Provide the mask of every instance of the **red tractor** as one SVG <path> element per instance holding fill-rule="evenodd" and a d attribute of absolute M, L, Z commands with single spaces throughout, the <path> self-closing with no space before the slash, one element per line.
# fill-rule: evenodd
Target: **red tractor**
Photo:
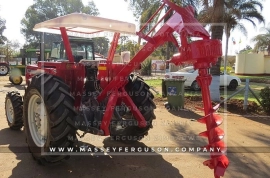
<path fill-rule="evenodd" d="M 117 140 L 131 143 L 142 139 L 152 127 L 152 122 L 156 117 L 154 113 L 155 105 L 153 101 L 154 96 L 150 91 L 148 86 L 140 77 L 131 73 L 159 46 L 170 41 L 179 49 L 179 54 L 173 56 L 170 62 L 177 65 L 187 62 L 192 62 L 195 68 L 199 70 L 198 82 L 201 87 L 203 97 L 205 116 L 198 121 L 206 124 L 207 130 L 199 135 L 209 138 L 207 148 L 212 147 L 224 150 L 225 146 L 222 140 L 224 133 L 218 126 L 222 123 L 221 118 L 214 114 L 217 107 L 212 107 L 209 91 L 209 86 L 211 82 L 211 75 L 208 74 L 208 70 L 222 54 L 221 41 L 210 39 L 208 33 L 194 17 L 193 7 L 180 7 L 168 0 L 163 0 L 163 4 L 147 23 L 151 22 L 164 7 L 170 6 L 170 10 L 162 17 L 154 27 L 145 34 L 145 28 L 147 24 L 137 33 L 134 24 L 92 16 L 80 13 L 75 13 L 49 20 L 35 25 L 34 30 L 50 33 L 61 33 L 64 46 L 57 46 L 51 51 L 55 61 L 40 61 L 35 65 L 29 65 L 26 69 L 26 85 L 25 93 L 22 98 L 19 93 L 13 92 L 8 93 L 6 97 L 6 116 L 11 129 L 20 129 L 24 126 L 28 147 L 33 156 L 39 163 L 46 164 L 55 163 L 64 159 L 69 155 L 51 155 L 41 153 L 48 151 L 49 147 L 72 147 L 76 139 L 77 130 L 102 136 L 110 136 Z M 112 63 L 120 33 L 138 35 L 147 42 L 128 64 Z M 90 37 L 93 33 L 101 33 L 105 31 L 114 32 L 113 39 L 109 51 L 107 61 L 95 59 L 93 45 L 84 41 L 71 41 L 68 36 Z M 211 159 L 203 163 L 213 169 L 215 177 L 223 176 L 229 162 L 225 154 L 217 151 L 211 154 Z M 173 14 L 157 31 L 156 28 L 169 14 Z M 173 34 L 175 31 L 180 36 L 181 47 Z M 188 43 L 189 37 L 197 37 L 201 40 Z"/>

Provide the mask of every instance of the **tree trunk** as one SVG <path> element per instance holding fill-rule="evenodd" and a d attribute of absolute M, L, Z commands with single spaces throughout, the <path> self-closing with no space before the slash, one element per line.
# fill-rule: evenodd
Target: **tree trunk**
<path fill-rule="evenodd" d="M 138 37 L 138 44 L 140 48 L 141 42 L 141 37 Z"/>
<path fill-rule="evenodd" d="M 226 45 L 225 49 L 224 64 L 224 72 L 227 72 L 227 68 L 228 54 L 228 47 L 229 41 L 230 33 L 229 29 L 227 29 L 226 38 Z"/>
<path fill-rule="evenodd" d="M 167 42 L 166 53 L 166 60 L 169 60 L 170 58 L 170 49 L 169 42 Z"/>
<path fill-rule="evenodd" d="M 204 0 L 203 3 L 204 8 L 207 9 L 209 8 L 209 1 L 208 0 Z"/>
<path fill-rule="evenodd" d="M 214 3 L 214 7 L 215 11 L 213 13 L 213 18 L 215 23 L 217 23 L 217 24 L 213 24 L 211 27 L 212 31 L 211 36 L 212 39 L 218 39 L 222 41 L 224 27 L 223 24 L 219 24 L 218 23 L 222 23 L 224 22 L 223 18 L 224 12 L 224 0 L 215 0 Z M 214 64 L 210 70 L 210 74 L 212 75 L 212 81 L 210 87 L 210 93 L 212 101 L 220 102 L 220 71 L 221 57 L 220 57 L 215 65 Z"/>

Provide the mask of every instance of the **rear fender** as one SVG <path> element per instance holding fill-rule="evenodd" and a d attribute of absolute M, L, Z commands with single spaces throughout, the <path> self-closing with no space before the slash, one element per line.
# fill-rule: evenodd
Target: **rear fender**
<path fill-rule="evenodd" d="M 120 81 L 127 80 L 127 76 L 117 76 L 117 74 L 128 64 L 120 63 L 111 63 L 113 64 L 107 63 L 100 63 L 98 69 L 98 78 L 100 81 L 101 88 L 103 88 L 103 89 L 111 82 L 116 82 L 116 83 Z"/>
<path fill-rule="evenodd" d="M 71 63 L 67 61 L 68 62 L 45 62 L 41 61 L 43 62 L 38 62 L 38 65 L 30 65 L 26 66 L 26 82 L 28 86 L 30 81 L 30 80 L 33 76 L 38 75 L 44 73 L 50 74 L 56 76 L 57 76 L 63 80 L 70 88 L 71 95 L 76 98 L 75 99 L 75 107 L 79 109 L 81 98 L 83 94 L 83 89 L 85 74 L 85 66 L 81 64 Z"/>

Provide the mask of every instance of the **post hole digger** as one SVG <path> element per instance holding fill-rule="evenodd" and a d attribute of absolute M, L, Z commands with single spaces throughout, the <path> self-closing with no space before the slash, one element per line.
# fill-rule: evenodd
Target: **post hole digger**
<path fill-rule="evenodd" d="M 131 73 L 158 47 L 167 42 L 171 42 L 178 48 L 179 53 L 173 56 L 170 62 L 178 65 L 186 62 L 193 63 L 194 67 L 199 70 L 198 82 L 201 88 L 203 99 L 205 116 L 199 122 L 206 124 L 207 130 L 199 135 L 209 138 L 207 148 L 211 147 L 217 150 L 221 148 L 222 152 L 216 151 L 210 155 L 211 159 L 203 163 L 213 169 L 215 177 L 223 176 L 229 162 L 224 154 L 225 146 L 222 140 L 225 132 L 218 127 L 222 122 L 221 118 L 213 113 L 217 108 L 212 108 L 209 92 L 209 86 L 212 76 L 208 74 L 208 70 L 222 54 L 221 41 L 210 39 L 208 33 L 194 17 L 193 7 L 180 7 L 168 0 L 164 0 L 162 5 L 147 23 L 151 22 L 164 7 L 169 6 L 170 10 L 162 17 L 152 29 L 145 33 L 146 24 L 140 31 L 136 33 L 134 24 L 96 17 L 85 14 L 75 13 L 63 16 L 40 23 L 35 26 L 33 30 L 51 33 L 60 33 L 65 47 L 59 49 L 61 58 L 53 62 L 40 61 L 37 65 L 29 65 L 26 69 L 26 87 L 23 99 L 18 92 L 9 92 L 6 97 L 6 114 L 10 128 L 19 129 L 24 126 L 29 149 L 33 156 L 39 163 L 46 164 L 54 163 L 65 159 L 67 155 L 44 155 L 41 150 L 46 150 L 50 147 L 62 146 L 66 147 L 73 146 L 77 130 L 102 136 L 111 136 L 118 140 L 130 143 L 141 140 L 152 126 L 152 120 L 155 119 L 154 111 L 156 107 L 153 101 L 154 95 L 149 91 L 149 87 L 140 77 Z M 85 36 L 105 31 L 114 32 L 113 38 L 106 62 L 89 57 L 94 54 L 93 49 L 85 44 L 80 45 L 79 48 L 73 48 L 68 36 Z M 137 34 L 147 42 L 128 64 L 112 63 L 120 33 L 131 34 Z M 173 14 L 158 30 L 154 30 L 169 14 Z M 189 37 L 196 37 L 201 39 L 193 42 L 188 42 Z M 179 44 L 174 33 L 180 35 L 181 47 Z M 135 124 L 127 124 L 130 120 Z"/>

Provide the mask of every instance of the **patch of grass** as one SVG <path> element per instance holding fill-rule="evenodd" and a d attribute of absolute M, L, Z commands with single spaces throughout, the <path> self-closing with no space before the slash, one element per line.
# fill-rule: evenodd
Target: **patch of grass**
<path fill-rule="evenodd" d="M 241 80 L 241 81 L 245 81 L 246 79 L 250 79 L 251 82 L 259 82 L 259 83 L 270 80 L 270 76 L 246 76 L 233 74 L 229 74 L 231 75 L 239 77 Z"/>
<path fill-rule="evenodd" d="M 268 85 L 264 83 L 258 83 L 250 82 L 250 85 L 249 85 L 252 90 L 259 99 L 260 99 L 259 94 L 264 87 Z M 254 95 L 249 91 L 248 94 L 248 99 L 249 101 L 253 101 L 257 103 L 258 104 L 259 104 Z M 243 91 L 239 93 L 235 96 L 232 98 L 237 99 L 244 100 L 244 95 L 245 91 Z M 224 99 L 226 95 L 226 97 L 227 97 L 235 93 L 237 91 L 227 91 L 227 92 L 223 90 L 224 91 L 220 93 L 223 94 Z M 245 83 L 243 82 L 241 86 L 238 89 L 239 91 L 240 89 L 245 87 Z"/>
<path fill-rule="evenodd" d="M 160 79 L 151 79 L 149 80 L 145 80 L 146 84 L 147 84 L 151 87 L 161 87 L 162 85 L 162 80 Z"/>
<path fill-rule="evenodd" d="M 250 82 L 250 87 L 256 95 L 258 97 L 261 90 L 262 89 L 267 86 L 269 86 L 270 88 L 270 84 Z M 222 88 L 220 89 L 220 93 L 221 97 L 226 98 L 227 98 L 239 90 L 245 87 L 245 82 L 242 82 L 241 86 L 238 87 L 236 91 L 230 91 L 226 89 L 228 88 Z M 161 86 L 162 80 L 160 79 L 152 79 L 148 80 L 145 80 L 146 83 L 151 87 L 157 88 L 155 87 L 161 88 L 162 84 Z M 201 96 L 201 91 L 193 91 L 189 89 L 185 89 L 185 96 Z M 244 91 L 242 91 L 235 96 L 231 99 L 235 99 L 244 100 Z M 250 91 L 248 94 L 248 100 L 251 101 L 257 102 L 259 104 L 256 99 Z M 155 97 L 161 97 L 161 90 L 160 92 L 159 90 L 160 94 L 155 94 L 154 92 Z M 270 75 L 269 78 L 270 80 Z"/>
<path fill-rule="evenodd" d="M 227 98 L 241 89 L 245 87 L 245 83 L 242 83 L 241 86 L 238 87 L 237 90 L 234 91 L 230 91 L 225 88 L 221 88 L 220 91 L 221 98 L 222 97 L 226 99 Z M 266 86 L 266 84 L 260 83 L 255 83 L 251 82 L 250 85 L 250 87 L 257 97 L 260 99 L 259 96 L 260 91 Z M 200 93 L 202 92 L 198 91 L 185 90 L 185 96 L 199 96 L 202 94 Z M 244 95 L 245 91 L 243 90 L 233 97 L 232 99 L 235 99 L 244 100 Z M 249 101 L 253 101 L 259 104 L 254 95 L 249 91 L 248 94 L 248 99 Z"/>

